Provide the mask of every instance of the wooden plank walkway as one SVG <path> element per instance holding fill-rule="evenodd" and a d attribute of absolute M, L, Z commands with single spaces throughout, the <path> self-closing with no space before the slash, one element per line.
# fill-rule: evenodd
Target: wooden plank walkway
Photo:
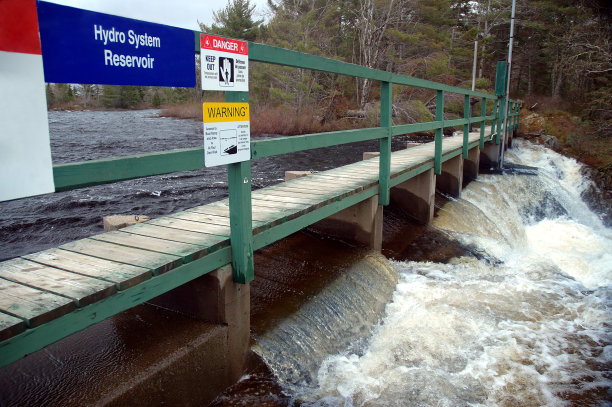
<path fill-rule="evenodd" d="M 227 253 L 230 246 L 229 201 L 225 199 L 138 224 L 113 232 L 105 233 L 69 243 L 56 248 L 28 255 L 0 263 L 0 342 L 0 366 L 22 357 L 7 354 L 12 344 L 19 340 L 27 340 L 28 333 L 45 324 L 94 305 L 99 306 L 79 320 L 58 323 L 67 333 L 57 333 L 55 338 L 40 338 L 38 348 L 105 318 L 96 311 L 102 306 L 110 308 L 106 313 L 107 317 L 144 301 L 176 286 L 162 287 L 142 285 L 148 281 L 170 273 L 187 273 L 183 280 L 187 281 L 221 266 L 219 262 L 230 257 L 212 257 L 215 261 L 199 263 L 197 272 L 180 267 L 221 252 Z M 330 215 L 378 193 L 378 157 L 257 190 L 252 191 L 252 208 L 254 249 L 260 248 Z M 392 153 L 391 166 L 391 186 L 395 185 L 433 167 L 434 143 L 427 144 Z M 444 138 L 443 147 L 443 162 L 460 154 L 463 136 Z M 470 148 L 479 144 L 479 133 L 470 133 Z M 120 295 L 125 292 L 138 293 L 127 300 Z M 141 293 L 151 287 L 156 288 L 147 295 Z M 43 330 L 39 336 L 46 336 Z"/>

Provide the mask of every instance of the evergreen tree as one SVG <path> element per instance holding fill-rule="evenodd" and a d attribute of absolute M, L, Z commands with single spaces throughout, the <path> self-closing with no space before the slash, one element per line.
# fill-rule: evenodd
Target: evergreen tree
<path fill-rule="evenodd" d="M 120 98 L 119 107 L 124 108 L 134 108 L 140 103 L 142 99 L 139 87 L 137 86 L 120 86 Z"/>
<path fill-rule="evenodd" d="M 200 26 L 202 31 L 229 37 L 251 41 L 255 41 L 258 37 L 260 32 L 260 27 L 264 20 L 253 21 L 253 12 L 255 9 L 255 5 L 251 5 L 249 0 L 228 0 L 226 7 L 218 12 L 213 12 L 214 22 L 210 28 L 200 22 Z"/>
<path fill-rule="evenodd" d="M 47 83 L 46 88 L 46 93 L 47 107 L 49 108 L 53 106 L 56 101 L 56 98 L 52 88 L 52 85 L 49 83 Z"/>
<path fill-rule="evenodd" d="M 161 104 L 161 99 L 158 92 L 156 90 L 155 92 L 152 101 L 152 106 L 158 108 Z"/>
<path fill-rule="evenodd" d="M 110 108 L 114 108 L 119 107 L 120 103 L 119 87 L 115 85 L 103 85 L 102 92 L 102 103 L 104 107 Z"/>

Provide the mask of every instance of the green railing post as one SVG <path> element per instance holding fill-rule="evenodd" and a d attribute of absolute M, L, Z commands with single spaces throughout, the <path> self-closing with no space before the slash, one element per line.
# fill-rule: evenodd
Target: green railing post
<path fill-rule="evenodd" d="M 482 98 L 481 103 L 481 115 L 483 118 L 480 124 L 480 144 L 479 144 L 481 151 L 484 147 L 484 142 L 485 132 L 486 122 L 485 115 L 486 117 L 487 98 Z"/>
<path fill-rule="evenodd" d="M 392 122 L 392 87 L 390 82 L 381 82 L 381 99 L 380 122 L 380 126 L 387 128 L 387 133 L 386 137 L 380 139 L 379 177 L 379 205 L 388 205 L 390 200 L 390 172 L 391 150 Z"/>
<path fill-rule="evenodd" d="M 504 119 L 505 111 L 505 97 L 501 97 L 499 102 L 499 106 L 497 120 L 497 134 L 495 144 L 499 145 L 502 139 L 502 127 Z"/>
<path fill-rule="evenodd" d="M 464 95 L 464 118 L 468 120 L 468 122 L 464 124 L 463 129 L 463 145 L 462 150 L 464 159 L 468 158 L 469 131 L 471 118 L 470 111 L 470 95 Z"/>
<path fill-rule="evenodd" d="M 509 100 L 508 102 L 507 109 L 507 119 L 506 134 L 511 133 L 512 127 L 512 118 L 513 120 L 512 111 L 512 101 Z"/>
<path fill-rule="evenodd" d="M 518 102 L 515 101 L 513 107 L 513 115 L 514 113 L 513 122 L 513 131 L 516 131 L 517 127 L 518 109 Z"/>
<path fill-rule="evenodd" d="M 443 134 L 444 122 L 443 124 L 444 116 L 443 117 L 444 109 L 444 90 L 437 90 L 436 97 L 436 121 L 442 122 L 439 128 L 436 128 L 435 133 L 435 148 L 434 167 L 434 171 L 436 175 L 441 175 L 442 160 L 442 150 Z"/>
<path fill-rule="evenodd" d="M 252 226 L 251 187 L 251 160 L 228 164 L 229 210 L 230 214 L 230 239 L 232 251 L 233 278 L 235 282 L 244 284 L 248 283 L 254 279 L 253 245 Z M 248 92 L 226 92 L 226 102 L 248 102 L 249 98 Z"/>
<path fill-rule="evenodd" d="M 514 120 L 514 103 L 513 101 L 509 101 L 508 114 L 509 116 L 508 125 L 509 132 L 510 134 L 513 130 Z"/>
<path fill-rule="evenodd" d="M 498 107 L 498 99 L 495 99 L 494 101 L 494 105 L 493 109 L 492 114 L 494 117 L 491 124 L 491 128 L 490 139 L 493 140 L 493 135 L 496 134 L 497 113 Z"/>

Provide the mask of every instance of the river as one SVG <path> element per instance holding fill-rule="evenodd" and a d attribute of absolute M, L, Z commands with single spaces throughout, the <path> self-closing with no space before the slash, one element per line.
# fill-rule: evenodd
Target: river
<path fill-rule="evenodd" d="M 547 149 L 518 140 L 505 158 L 513 163 L 538 167 L 537 174 L 482 174 L 464 189 L 461 200 L 438 196 L 435 220 L 428 227 L 417 227 L 393 207 L 385 208 L 383 256 L 308 232 L 299 233 L 256 254 L 256 279 L 253 283 L 252 329 L 254 361 L 242 381 L 218 398 L 212 405 L 391 406 L 609 406 L 612 399 L 612 232 L 581 198 L 591 182 L 580 174 L 581 164 Z M 0 204 L 0 258 L 8 258 L 102 231 L 100 216 L 117 213 L 136 213 L 157 216 L 227 196 L 224 169 L 214 169 L 142 179 Z M 153 111 L 134 112 L 53 112 L 49 113 L 54 163 L 201 145 L 201 123 L 152 117 Z M 40 404 L 39 400 L 56 400 L 46 404 L 65 405 L 77 391 L 55 382 L 76 383 L 74 367 L 61 374 L 62 357 L 50 363 L 54 370 L 44 367 L 14 368 L 10 381 L 0 375 L 0 388 L 29 381 L 24 390 L 2 391 L 2 404 Z M 253 183 L 255 188 L 278 182 L 284 170 L 319 170 L 358 160 L 362 151 L 376 150 L 376 143 L 360 143 L 349 148 L 319 150 L 253 162 Z M 116 337 L 101 345 L 104 363 L 127 346 Z M 394 149 L 400 148 L 405 139 L 395 140 Z M 113 337 L 112 326 L 104 336 Z"/>

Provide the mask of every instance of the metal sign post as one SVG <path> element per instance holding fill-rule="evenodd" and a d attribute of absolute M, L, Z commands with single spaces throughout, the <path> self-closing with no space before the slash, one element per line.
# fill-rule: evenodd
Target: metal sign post
<path fill-rule="evenodd" d="M 513 44 L 514 24 L 515 16 L 516 0 L 513 0 L 512 5 L 511 17 L 510 34 L 509 44 L 508 61 L 508 69 L 506 83 L 506 88 L 505 101 L 503 123 L 503 136 L 501 150 L 501 154 L 499 168 L 503 170 L 504 150 L 506 142 L 508 102 L 509 98 L 510 84 L 511 69 L 512 55 Z"/>

